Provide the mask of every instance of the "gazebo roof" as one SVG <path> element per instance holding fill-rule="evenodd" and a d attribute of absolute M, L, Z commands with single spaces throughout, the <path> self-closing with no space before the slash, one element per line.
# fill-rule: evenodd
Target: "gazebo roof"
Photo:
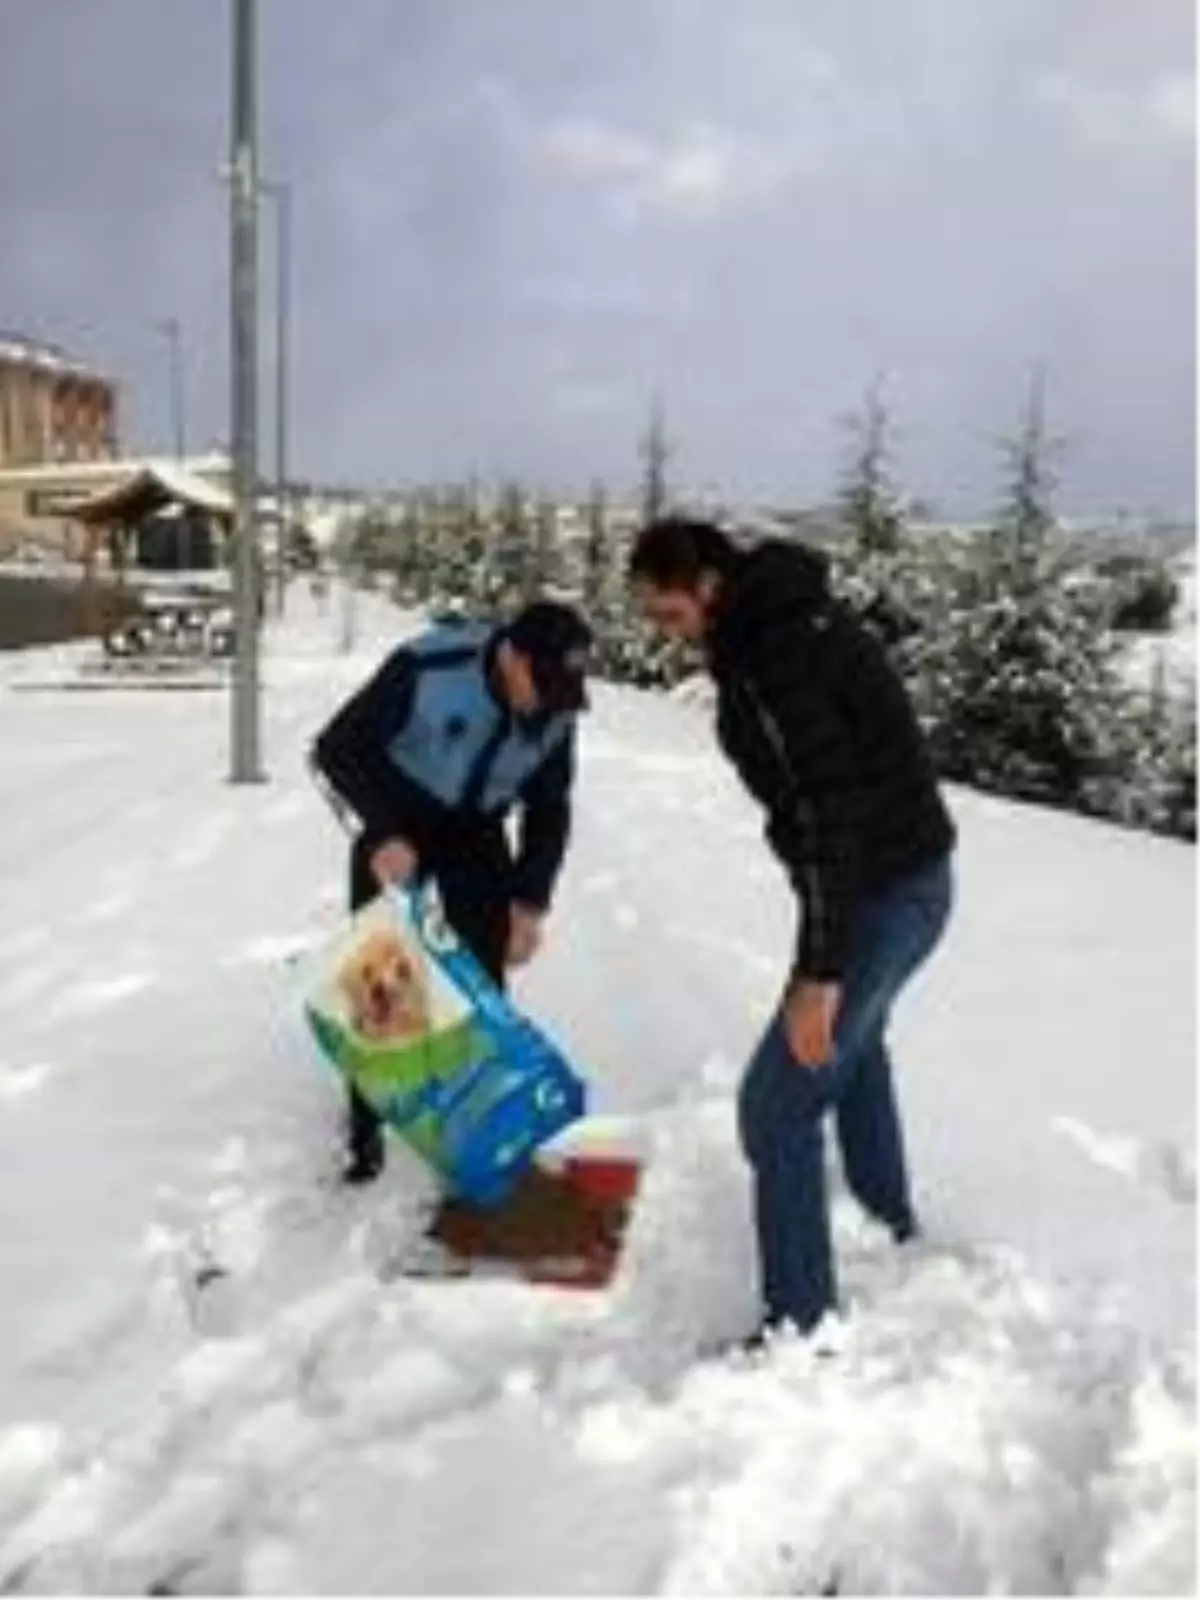
<path fill-rule="evenodd" d="M 95 525 L 128 525 L 166 506 L 179 506 L 199 510 L 224 520 L 233 520 L 233 503 L 229 494 L 181 468 L 162 463 L 141 467 L 122 483 L 103 490 L 72 505 L 70 514 L 73 519 Z"/>

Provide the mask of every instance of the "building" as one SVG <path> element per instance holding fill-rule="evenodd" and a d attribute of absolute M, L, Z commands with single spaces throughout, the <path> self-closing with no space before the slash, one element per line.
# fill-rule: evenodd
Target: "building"
<path fill-rule="evenodd" d="M 55 549 L 63 555 L 70 536 L 59 507 L 52 504 L 59 474 L 100 473 L 118 455 L 116 385 L 53 347 L 0 331 L 0 559 L 20 545 Z"/>
<path fill-rule="evenodd" d="M 117 455 L 117 395 L 114 383 L 68 357 L 59 349 L 0 331 L 0 468 L 48 463 L 103 460 Z"/>
<path fill-rule="evenodd" d="M 117 556 L 116 566 L 123 570 L 130 565 L 149 570 L 205 570 L 213 568 L 223 553 L 235 512 L 231 494 L 174 463 L 144 463 L 119 483 L 99 490 L 72 506 L 72 519 L 91 534 L 93 553 L 98 549 L 97 535 L 108 535 L 109 551 Z"/>

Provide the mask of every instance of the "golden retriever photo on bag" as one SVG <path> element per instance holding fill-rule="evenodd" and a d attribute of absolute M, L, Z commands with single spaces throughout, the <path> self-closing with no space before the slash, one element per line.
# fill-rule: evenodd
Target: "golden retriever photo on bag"
<path fill-rule="evenodd" d="M 351 1026 L 362 1036 L 373 1041 L 394 1041 L 421 1035 L 430 1029 L 431 1019 L 423 961 L 393 929 L 379 928 L 369 931 L 344 962 L 338 974 L 338 987 L 348 1004 Z"/>

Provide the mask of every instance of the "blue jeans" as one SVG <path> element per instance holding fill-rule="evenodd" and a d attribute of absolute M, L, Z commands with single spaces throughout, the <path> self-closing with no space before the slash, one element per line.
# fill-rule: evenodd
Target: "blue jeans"
<path fill-rule="evenodd" d="M 773 1020 L 749 1065 L 739 1093 L 739 1128 L 743 1149 L 752 1168 L 765 1320 L 769 1325 L 791 1320 L 802 1332 L 811 1329 L 838 1300 L 829 1225 L 823 1143 L 823 1114 L 833 1110 L 847 1185 L 864 1209 L 902 1240 L 916 1229 L 886 1036 L 891 1007 L 904 984 L 935 948 L 948 920 L 952 899 L 951 861 L 946 857 L 860 903 L 855 916 L 832 1059 L 817 1070 L 799 1065 L 791 1054 L 780 1015 Z"/>

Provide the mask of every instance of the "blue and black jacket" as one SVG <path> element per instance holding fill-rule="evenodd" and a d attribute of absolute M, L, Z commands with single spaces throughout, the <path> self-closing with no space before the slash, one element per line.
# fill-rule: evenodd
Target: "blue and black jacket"
<path fill-rule="evenodd" d="M 518 719 L 493 689 L 494 654 L 501 634 L 489 628 L 455 626 L 431 631 L 399 647 L 360 691 L 341 707 L 315 741 L 312 760 L 360 819 L 368 840 L 404 837 L 428 866 L 476 829 L 501 827 L 514 806 L 521 809 L 510 893 L 513 899 L 536 908 L 548 907 L 568 841 L 575 749 L 575 716 L 564 713 Z"/>

